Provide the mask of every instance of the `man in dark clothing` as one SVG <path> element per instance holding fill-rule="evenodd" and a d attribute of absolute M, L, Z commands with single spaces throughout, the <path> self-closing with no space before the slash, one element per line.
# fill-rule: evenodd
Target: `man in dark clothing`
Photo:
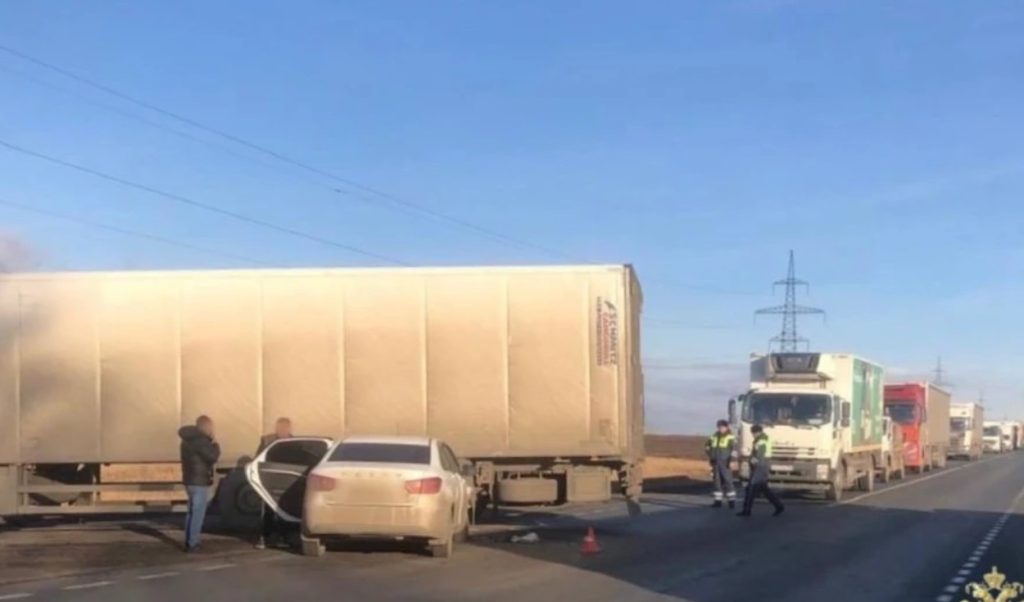
<path fill-rule="evenodd" d="M 723 504 L 723 497 L 727 499 L 729 508 L 734 508 L 736 495 L 731 467 L 731 462 L 736 456 L 735 437 L 730 433 L 729 423 L 725 420 L 718 420 L 715 432 L 708 439 L 705 445 L 705 451 L 711 467 L 714 487 L 713 494 L 713 507 L 720 508 Z"/>
<path fill-rule="evenodd" d="M 181 439 L 180 452 L 182 477 L 188 496 L 188 504 L 185 525 L 185 551 L 190 553 L 198 550 L 208 502 L 209 489 L 213 483 L 214 467 L 220 456 L 220 448 L 214 437 L 214 423 L 208 416 L 203 415 L 198 418 L 194 426 L 183 426 L 178 433 Z"/>
<path fill-rule="evenodd" d="M 752 427 L 751 431 L 754 436 L 754 440 L 750 460 L 750 477 L 744 499 L 743 509 L 737 516 L 750 517 L 753 504 L 757 496 L 763 493 L 775 509 L 773 516 L 778 516 L 784 511 L 785 507 L 781 501 L 770 489 L 768 483 L 770 472 L 771 443 L 768 437 L 763 431 L 763 427 L 758 424 Z"/>
<path fill-rule="evenodd" d="M 276 514 L 265 502 L 261 509 L 262 527 L 260 536 L 255 546 L 258 549 L 265 549 L 268 542 L 273 546 L 280 530 Z M 262 436 L 256 453 L 257 457 L 261 453 L 270 445 L 276 441 L 293 437 L 290 418 L 282 417 L 275 422 L 274 433 Z"/>

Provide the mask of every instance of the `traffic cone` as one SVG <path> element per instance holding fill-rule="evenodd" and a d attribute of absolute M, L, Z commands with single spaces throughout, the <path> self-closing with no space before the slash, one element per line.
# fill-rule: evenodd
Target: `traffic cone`
<path fill-rule="evenodd" d="M 588 531 L 582 541 L 580 548 L 580 553 L 583 555 L 592 555 L 601 552 L 601 549 L 598 543 L 593 527 L 588 527 Z"/>

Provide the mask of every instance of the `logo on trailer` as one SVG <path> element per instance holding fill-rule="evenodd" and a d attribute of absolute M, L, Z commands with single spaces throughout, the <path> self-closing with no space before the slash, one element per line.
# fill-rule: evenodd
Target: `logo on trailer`
<path fill-rule="evenodd" d="M 617 306 L 602 297 L 598 297 L 596 301 L 596 363 L 600 366 L 618 364 L 619 349 L 618 338 L 619 320 Z"/>

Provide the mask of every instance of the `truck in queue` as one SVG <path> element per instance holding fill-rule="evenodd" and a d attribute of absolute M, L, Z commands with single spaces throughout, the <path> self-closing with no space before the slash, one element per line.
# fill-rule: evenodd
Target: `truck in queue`
<path fill-rule="evenodd" d="M 954 458 L 962 458 L 972 461 L 979 459 L 983 453 L 983 439 L 984 407 L 979 403 L 952 403 L 950 410 L 950 444 L 947 457 Z"/>
<path fill-rule="evenodd" d="M 1020 448 L 1021 442 L 1021 432 L 1020 423 L 1016 421 L 1008 421 L 1004 420 L 1001 424 L 1003 435 L 1005 451 L 1014 451 Z"/>
<path fill-rule="evenodd" d="M 983 424 L 983 449 L 984 453 L 997 454 L 1007 451 L 1007 447 L 1003 427 L 1003 423 L 999 421 L 990 421 L 986 420 Z"/>
<path fill-rule="evenodd" d="M 154 477 L 154 472 L 175 469 L 179 458 L 178 428 L 204 414 L 216 420 L 220 455 L 216 498 L 226 524 L 252 523 L 263 503 L 247 484 L 243 470 L 278 417 L 290 417 L 297 434 L 337 439 L 356 436 L 430 437 L 449 442 L 471 469 L 482 503 L 551 503 L 608 500 L 615 490 L 632 499 L 641 494 L 644 416 L 639 334 L 642 293 L 634 271 L 629 265 L 583 266 L 357 269 L 296 269 L 10 274 L 0 279 L 0 515 L 181 511 L 184 492 L 176 477 Z M 130 467 L 134 476 L 127 480 L 113 469 Z M 155 493 L 168 493 L 169 499 L 151 500 Z"/>
<path fill-rule="evenodd" d="M 748 462 L 752 443 L 751 427 L 760 423 L 772 443 L 772 470 L 769 483 L 781 489 L 822 491 L 829 500 L 839 500 L 846 489 L 856 486 L 865 491 L 873 491 L 876 473 L 883 467 L 883 396 L 884 368 L 850 353 L 790 353 L 752 355 L 750 366 L 750 387 L 747 393 L 730 401 L 730 413 L 740 437 L 741 460 L 740 469 L 742 479 L 750 475 Z"/>
<path fill-rule="evenodd" d="M 884 391 L 885 414 L 902 427 L 904 443 L 903 451 L 905 463 L 908 469 L 919 473 L 946 466 L 950 437 L 950 410 L 951 396 L 949 392 L 930 382 L 913 382 L 886 385 Z"/>

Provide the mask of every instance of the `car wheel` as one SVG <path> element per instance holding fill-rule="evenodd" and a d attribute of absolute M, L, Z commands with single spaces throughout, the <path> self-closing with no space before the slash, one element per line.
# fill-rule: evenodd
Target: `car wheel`
<path fill-rule="evenodd" d="M 460 543 L 467 541 L 469 537 L 469 522 L 468 516 L 463 526 L 456 531 L 453 537 L 455 542 Z"/>

